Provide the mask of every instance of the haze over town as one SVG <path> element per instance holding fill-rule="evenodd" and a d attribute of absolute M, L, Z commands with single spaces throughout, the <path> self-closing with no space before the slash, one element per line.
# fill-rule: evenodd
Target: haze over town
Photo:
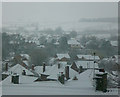
<path fill-rule="evenodd" d="M 119 73 L 120 75 L 120 69 L 118 49 L 119 45 L 118 44 L 118 12 L 117 3 L 3 3 L 3 22 L 2 33 L 0 33 L 2 37 L 2 56 L 0 57 L 2 60 L 2 77 L 3 89 L 2 91 L 4 95 L 16 95 L 14 94 L 22 95 L 20 94 L 43 95 L 49 94 L 56 95 L 60 95 L 63 93 L 66 95 L 87 95 L 105 95 L 116 95 L 118 92 L 118 88 L 120 84 Z"/>

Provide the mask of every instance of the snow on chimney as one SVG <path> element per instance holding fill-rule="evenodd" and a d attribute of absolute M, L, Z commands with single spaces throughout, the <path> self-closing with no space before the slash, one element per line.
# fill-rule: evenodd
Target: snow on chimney
<path fill-rule="evenodd" d="M 66 66 L 65 69 L 65 76 L 68 81 L 69 78 L 69 66 Z"/>

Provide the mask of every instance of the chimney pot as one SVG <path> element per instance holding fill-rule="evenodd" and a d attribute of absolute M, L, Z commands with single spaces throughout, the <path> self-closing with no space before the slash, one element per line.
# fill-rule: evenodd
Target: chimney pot
<path fill-rule="evenodd" d="M 45 68 L 46 66 L 44 62 L 43 67 L 43 72 L 45 72 Z"/>

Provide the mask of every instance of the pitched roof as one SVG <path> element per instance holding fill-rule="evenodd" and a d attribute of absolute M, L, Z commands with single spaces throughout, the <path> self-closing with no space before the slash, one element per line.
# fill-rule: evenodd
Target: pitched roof
<path fill-rule="evenodd" d="M 110 41 L 111 45 L 114 46 L 118 46 L 118 41 Z"/>
<path fill-rule="evenodd" d="M 90 60 L 88 59 L 93 60 L 94 60 L 94 56 L 90 55 L 77 55 L 78 58 L 84 58 Z M 95 56 L 95 59 L 99 60 L 100 59 L 99 56 Z"/>
<path fill-rule="evenodd" d="M 16 65 L 10 68 L 7 72 L 3 72 L 3 74 L 6 73 L 11 74 L 12 73 L 16 73 L 20 75 L 22 75 L 23 70 L 25 70 L 27 76 L 28 75 L 35 75 L 33 73 L 21 65 L 19 64 Z"/>
<path fill-rule="evenodd" d="M 82 66 L 84 68 L 94 68 L 94 61 L 77 61 L 75 62 L 78 68 L 80 67 L 78 66 Z M 96 62 L 95 64 L 95 68 L 98 68 L 98 64 Z"/>
<path fill-rule="evenodd" d="M 40 74 L 50 75 L 46 78 L 54 79 L 58 79 L 58 76 L 60 73 L 61 72 L 65 73 L 65 67 L 68 66 L 69 66 L 69 74 L 70 78 L 74 77 L 77 73 L 78 75 L 78 72 L 77 72 L 71 68 L 70 67 L 72 65 L 67 65 L 67 62 L 60 62 L 57 64 L 55 64 L 51 66 L 46 66 L 46 70 L 47 71 L 43 72 L 43 66 L 37 66 L 35 67 L 35 71 Z M 58 64 L 60 64 L 60 68 L 58 68 Z"/>
<path fill-rule="evenodd" d="M 27 76 L 19 75 L 19 83 L 24 84 L 29 84 L 34 82 L 37 78 L 38 77 Z M 11 84 L 11 77 L 13 76 L 9 75 L 7 78 L 2 81 L 3 86 L 7 84 Z"/>
<path fill-rule="evenodd" d="M 65 54 L 56 54 L 58 59 L 61 59 L 65 57 L 66 58 L 70 58 L 69 54 L 67 53 Z"/>
<path fill-rule="evenodd" d="M 29 65 L 28 61 L 24 61 L 22 62 L 26 64 L 26 66 L 30 66 Z"/>
<path fill-rule="evenodd" d="M 46 71 L 50 71 L 51 66 L 45 66 L 45 72 L 43 72 L 43 66 L 36 66 L 35 68 L 35 72 L 37 72 L 39 74 L 47 74 Z"/>
<path fill-rule="evenodd" d="M 72 78 L 79 73 L 77 72 L 71 68 L 70 69 L 71 65 L 61 65 L 61 66 L 58 70 L 58 65 L 53 65 L 51 69 L 51 72 L 48 73 L 51 75 L 46 78 L 54 79 L 58 79 L 59 74 L 62 72 L 65 74 L 65 67 L 68 66 L 69 66 L 69 77 Z"/>
<path fill-rule="evenodd" d="M 20 56 L 25 57 L 28 61 L 30 57 L 28 54 L 27 54 L 20 54 Z"/>
<path fill-rule="evenodd" d="M 86 71 L 80 74 L 78 74 L 75 76 L 79 79 L 75 81 L 71 79 L 69 80 L 71 81 L 66 82 L 66 85 L 68 86 L 77 87 L 75 88 L 79 87 L 77 88 L 81 87 L 85 87 L 84 88 L 90 87 L 88 88 L 92 87 L 92 81 L 91 83 L 92 75 L 91 74 L 92 70 L 86 70 Z M 89 91 L 90 91 L 90 90 L 89 89 Z"/>
<path fill-rule="evenodd" d="M 69 45 L 74 44 L 79 45 L 80 43 L 75 39 L 70 39 L 72 40 L 68 40 L 68 44 L 71 44 Z"/>
<path fill-rule="evenodd" d="M 119 64 L 120 62 L 120 55 L 114 55 L 115 58 L 112 58 L 115 62 Z"/>

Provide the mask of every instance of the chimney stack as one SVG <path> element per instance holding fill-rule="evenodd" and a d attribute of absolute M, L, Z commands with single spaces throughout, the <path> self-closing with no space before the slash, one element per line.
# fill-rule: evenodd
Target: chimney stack
<path fill-rule="evenodd" d="M 22 75 L 26 75 L 26 71 L 24 70 L 23 69 Z"/>
<path fill-rule="evenodd" d="M 32 66 L 32 70 L 34 71 L 35 70 L 34 67 L 35 67 L 33 63 Z"/>
<path fill-rule="evenodd" d="M 45 63 L 43 63 L 43 72 L 45 72 Z"/>
<path fill-rule="evenodd" d="M 65 69 L 65 76 L 68 81 L 69 78 L 69 66 L 66 66 Z"/>
<path fill-rule="evenodd" d="M 60 64 L 58 62 L 58 69 L 60 69 Z"/>
<path fill-rule="evenodd" d="M 8 63 L 6 63 L 5 66 L 5 70 L 8 71 Z"/>
<path fill-rule="evenodd" d="M 83 67 L 81 66 L 79 66 L 79 73 L 83 72 Z"/>

